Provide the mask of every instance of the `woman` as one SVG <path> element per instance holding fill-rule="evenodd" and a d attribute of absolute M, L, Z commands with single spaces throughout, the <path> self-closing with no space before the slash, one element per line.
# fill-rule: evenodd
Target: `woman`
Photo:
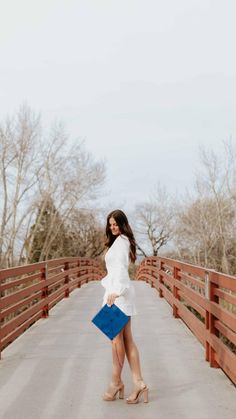
<path fill-rule="evenodd" d="M 115 210 L 110 213 L 107 218 L 106 233 L 107 238 L 106 245 L 108 249 L 105 256 L 106 267 L 108 272 L 101 282 L 105 290 L 103 301 L 103 305 L 107 304 L 110 306 L 115 303 L 126 315 L 131 316 L 136 314 L 134 298 L 134 289 L 129 277 L 128 270 L 129 260 L 135 263 L 136 255 L 136 245 L 133 233 L 127 219 L 126 215 L 120 210 Z M 132 374 L 134 389 L 130 396 L 126 399 L 127 403 L 133 404 L 138 402 L 141 395 L 143 395 L 144 402 L 148 402 L 148 388 L 143 381 L 140 366 L 139 353 L 132 336 L 131 327 L 131 318 L 123 329 L 112 341 L 112 358 L 113 362 L 112 371 L 112 379 L 108 389 L 103 396 L 103 400 L 110 401 L 115 400 L 118 393 L 120 398 L 124 399 L 124 385 L 121 378 L 122 369 L 124 364 L 125 356 L 127 357 Z"/>

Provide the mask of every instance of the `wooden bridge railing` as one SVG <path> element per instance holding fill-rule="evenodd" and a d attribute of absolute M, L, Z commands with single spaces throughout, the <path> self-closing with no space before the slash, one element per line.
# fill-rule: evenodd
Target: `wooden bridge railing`
<path fill-rule="evenodd" d="M 160 257 L 150 257 L 143 260 L 137 270 L 136 275 L 136 280 L 144 280 L 157 289 L 161 298 L 165 298 L 172 307 L 174 317 L 178 317 L 182 319 L 202 344 L 205 348 L 205 359 L 210 362 L 210 367 L 221 367 L 236 385 L 236 278 L 219 273 L 213 270 L 206 269 L 174 260 Z"/>
<path fill-rule="evenodd" d="M 41 317 L 48 317 L 50 309 L 58 302 L 65 297 L 69 297 L 69 294 L 76 288 L 89 281 L 101 279 L 104 275 L 103 269 L 100 263 L 94 259 L 84 258 L 62 258 L 9 269 L 0 270 L 0 360 L 1 358 L 1 351 L 10 343 L 26 330 L 30 326 Z"/>

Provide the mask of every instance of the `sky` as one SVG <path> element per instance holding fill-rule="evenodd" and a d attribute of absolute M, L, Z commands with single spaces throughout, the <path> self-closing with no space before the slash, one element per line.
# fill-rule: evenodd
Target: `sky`
<path fill-rule="evenodd" d="M 107 168 L 107 183 L 100 204 L 130 210 L 138 203 L 147 200 L 158 182 L 166 186 L 168 192 L 181 195 L 193 185 L 194 175 L 199 163 L 198 149 L 200 145 L 220 151 L 221 142 L 230 138 L 236 141 L 236 57 L 235 50 L 236 28 L 235 22 L 236 4 L 234 0 L 61 0 L 0 0 L 0 119 L 15 112 L 23 103 L 27 103 L 34 111 L 41 113 L 43 123 L 48 127 L 56 120 L 62 120 L 70 137 L 79 141 L 84 140 L 86 148 L 95 158 L 104 160 Z"/>

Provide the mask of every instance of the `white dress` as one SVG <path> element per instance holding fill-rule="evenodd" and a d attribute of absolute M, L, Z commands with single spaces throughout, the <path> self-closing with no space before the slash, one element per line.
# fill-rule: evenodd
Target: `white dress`
<path fill-rule="evenodd" d="M 105 293 L 103 299 L 103 305 L 107 304 L 107 296 L 110 294 L 115 293 L 119 295 L 115 300 L 115 304 L 128 316 L 136 315 L 137 313 L 135 305 L 135 291 L 131 280 L 130 279 L 128 271 L 129 261 L 129 256 L 130 244 L 129 240 L 126 236 L 121 234 L 116 239 L 108 250 L 105 256 L 105 260 L 107 271 L 107 275 L 102 279 L 101 284 L 105 289 Z"/>

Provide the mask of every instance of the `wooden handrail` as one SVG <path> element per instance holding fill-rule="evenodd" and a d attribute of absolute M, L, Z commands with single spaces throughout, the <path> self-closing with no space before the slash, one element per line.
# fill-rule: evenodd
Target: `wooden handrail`
<path fill-rule="evenodd" d="M 173 316 L 182 319 L 205 348 L 205 359 L 209 362 L 211 367 L 222 368 L 232 381 L 236 385 L 236 278 L 232 276 L 227 275 L 208 269 L 185 263 L 172 259 L 157 257 L 150 257 L 143 260 L 137 269 L 135 279 L 145 281 L 157 289 L 160 297 L 166 299 L 173 309 Z"/>
<path fill-rule="evenodd" d="M 58 302 L 65 297 L 68 298 L 71 292 L 85 283 L 95 280 L 100 280 L 105 274 L 101 265 L 96 259 L 73 257 L 75 258 L 64 258 L 51 260 L 24 266 L 0 270 L 0 360 L 2 350 L 20 335 L 39 318 L 48 317 L 50 309 Z"/>

